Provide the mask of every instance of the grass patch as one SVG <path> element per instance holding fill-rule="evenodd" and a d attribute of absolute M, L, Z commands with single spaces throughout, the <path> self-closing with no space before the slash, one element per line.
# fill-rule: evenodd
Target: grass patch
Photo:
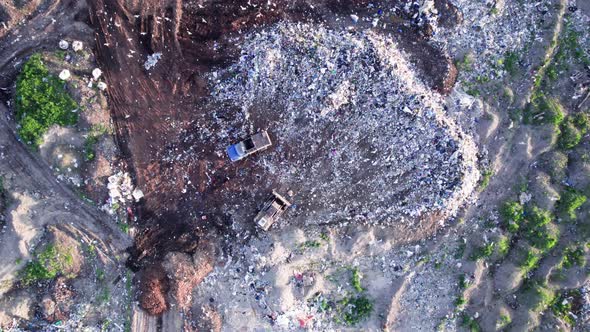
<path fill-rule="evenodd" d="M 300 244 L 300 248 L 302 249 L 311 248 L 318 248 L 322 245 L 321 244 L 319 241 L 315 240 L 309 240 Z"/>
<path fill-rule="evenodd" d="M 500 330 L 507 327 L 512 321 L 510 316 L 505 314 L 502 314 L 498 320 L 496 324 L 496 329 Z"/>
<path fill-rule="evenodd" d="M 585 135 L 587 131 L 587 124 L 583 123 L 577 124 L 575 120 L 568 117 L 567 120 L 562 123 L 560 127 L 560 131 L 557 143 L 558 143 L 558 147 L 565 150 L 569 150 L 574 148 L 581 142 L 583 135 Z"/>
<path fill-rule="evenodd" d="M 554 292 L 543 284 L 536 282 L 532 282 L 528 287 L 528 293 L 532 298 L 531 309 L 536 312 L 540 312 L 546 308 L 552 303 L 554 296 Z"/>
<path fill-rule="evenodd" d="M 43 134 L 53 125 L 67 126 L 76 124 L 78 120 L 78 113 L 74 111 L 78 108 L 78 104 L 70 97 L 65 88 L 65 83 L 55 76 L 50 74 L 42 61 L 40 54 L 34 54 L 25 64 L 17 80 L 16 86 L 15 109 L 15 116 L 19 126 L 18 132 L 23 141 L 30 146 L 38 146 L 41 142 Z"/>
<path fill-rule="evenodd" d="M 20 277 L 23 284 L 28 285 L 45 280 L 51 280 L 64 273 L 65 270 L 73 265 L 73 258 L 69 251 L 70 250 L 61 250 L 54 245 L 49 245 L 43 250 L 35 255 L 35 259 L 27 263 L 24 269 L 20 273 Z"/>

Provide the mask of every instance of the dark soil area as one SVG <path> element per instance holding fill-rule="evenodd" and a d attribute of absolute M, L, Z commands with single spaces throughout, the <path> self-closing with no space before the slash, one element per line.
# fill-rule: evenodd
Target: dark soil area
<path fill-rule="evenodd" d="M 129 263 L 135 270 L 149 265 L 151 270 L 158 270 L 155 264 L 171 251 L 194 253 L 199 237 L 231 233 L 232 216 L 218 212 L 215 208 L 224 202 L 216 201 L 215 191 L 221 188 L 233 190 L 238 196 L 243 192 L 256 190 L 231 181 L 236 172 L 250 172 L 253 177 L 260 176 L 255 169 L 236 167 L 222 154 L 198 140 L 180 142 L 181 134 L 189 130 L 200 130 L 191 127 L 199 116 L 211 111 L 203 107 L 209 93 L 204 76 L 209 70 L 226 66 L 235 59 L 239 51 L 237 47 L 245 33 L 282 20 L 320 22 L 333 27 L 354 25 L 349 15 L 353 13 L 361 17 L 377 15 L 386 8 L 394 6 L 396 2 L 373 3 L 369 6 L 369 1 L 314 1 L 312 7 L 306 1 L 211 1 L 203 5 L 192 1 L 157 2 L 146 0 L 138 3 L 113 0 L 95 0 L 90 3 L 91 22 L 96 30 L 96 54 L 107 81 L 112 117 L 116 125 L 119 144 L 128 161 L 129 170 L 134 174 L 137 186 L 145 192 L 145 198 L 137 208 L 139 230 Z M 456 70 L 444 52 L 428 43 L 429 26 L 413 24 L 413 20 L 400 13 L 399 17 L 388 18 L 388 24 L 382 32 L 393 34 L 432 88 L 445 93 L 454 85 Z M 169 149 L 187 149 L 192 148 L 205 150 L 209 157 L 197 163 L 184 164 L 180 162 L 162 160 L 162 156 L 174 154 Z M 146 57 L 154 53 L 162 53 L 161 60 L 150 71 L 143 68 Z M 143 296 L 145 305 L 161 308 L 156 298 Z M 459 19 L 455 10 L 442 18 L 449 24 Z M 143 283 L 162 282 L 150 271 Z M 371 28 L 371 21 L 360 21 L 356 25 L 357 29 Z M 257 202 L 251 202 L 251 216 L 256 214 Z M 255 193 L 262 201 L 268 192 Z M 454 8 L 439 2 L 440 8 Z"/>

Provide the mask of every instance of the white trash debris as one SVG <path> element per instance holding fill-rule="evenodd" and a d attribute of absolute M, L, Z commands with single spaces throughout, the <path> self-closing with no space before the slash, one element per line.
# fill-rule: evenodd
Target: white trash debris
<path fill-rule="evenodd" d="M 69 43 L 65 40 L 60 40 L 59 44 L 59 48 L 63 50 L 67 50 L 69 47 Z"/>
<path fill-rule="evenodd" d="M 72 42 L 72 49 L 76 52 L 77 52 L 83 49 L 83 43 L 81 41 L 77 41 L 77 40 Z"/>
<path fill-rule="evenodd" d="M 132 195 L 135 200 L 135 202 L 139 202 L 144 196 L 144 193 L 139 189 L 135 189 L 132 194 Z"/>
<path fill-rule="evenodd" d="M 102 70 L 98 68 L 96 68 L 92 71 L 92 75 L 95 80 L 99 80 L 98 79 L 102 74 Z"/>
<path fill-rule="evenodd" d="M 107 86 L 106 83 L 103 82 L 99 82 L 97 85 L 98 89 L 102 91 L 106 90 Z"/>
<path fill-rule="evenodd" d="M 161 58 L 162 54 L 163 53 L 155 53 L 151 55 L 148 55 L 147 60 L 144 64 L 145 69 L 148 70 L 149 70 L 154 67 Z"/>
<path fill-rule="evenodd" d="M 119 202 L 124 203 L 132 200 L 133 187 L 131 179 L 128 173 L 120 172 L 116 174 L 109 177 L 107 187 L 109 190 L 110 203 L 115 204 Z"/>
<path fill-rule="evenodd" d="M 71 76 L 71 74 L 69 70 L 65 69 L 59 73 L 59 78 L 62 80 L 68 80 Z"/>

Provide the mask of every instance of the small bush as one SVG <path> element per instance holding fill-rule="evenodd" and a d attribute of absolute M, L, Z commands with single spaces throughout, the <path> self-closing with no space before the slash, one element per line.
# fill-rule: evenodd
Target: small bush
<path fill-rule="evenodd" d="M 477 248 L 473 253 L 471 257 L 472 260 L 485 259 L 491 257 L 494 251 L 495 243 L 491 242 L 489 243 L 488 243 L 483 246 Z"/>
<path fill-rule="evenodd" d="M 544 210 L 537 207 L 533 206 L 530 210 L 527 216 L 527 228 L 532 229 L 536 228 L 541 227 L 548 224 L 554 218 L 550 211 Z"/>
<path fill-rule="evenodd" d="M 545 286 L 535 282 L 529 290 L 534 299 L 534 303 L 533 304 L 532 309 L 538 312 L 543 310 L 549 306 L 552 302 L 554 295 L 550 289 Z"/>
<path fill-rule="evenodd" d="M 360 272 L 358 268 L 355 268 L 352 270 L 351 283 L 354 289 L 358 292 L 362 292 L 363 290 L 362 286 L 361 285 L 361 276 Z"/>
<path fill-rule="evenodd" d="M 544 226 L 536 227 L 532 229 L 527 229 L 525 235 L 526 238 L 532 246 L 538 249 L 542 252 L 546 252 L 550 250 L 558 243 L 559 233 L 558 229 L 549 228 L 545 224 Z"/>
<path fill-rule="evenodd" d="M 572 312 L 573 307 L 572 305 L 574 301 L 579 301 L 581 296 L 580 292 L 577 290 L 570 291 L 566 291 L 559 295 L 556 295 L 549 305 L 554 314 L 562 319 L 572 326 L 576 323 L 573 317 L 568 313 Z"/>
<path fill-rule="evenodd" d="M 480 332 L 481 328 L 478 322 L 475 318 L 470 317 L 466 314 L 463 314 L 462 317 L 461 321 L 461 325 L 466 328 L 471 332 Z"/>
<path fill-rule="evenodd" d="M 357 297 L 347 297 L 339 302 L 340 306 L 339 310 L 341 315 L 342 320 L 348 325 L 352 326 L 369 317 L 373 309 L 373 305 L 371 301 L 367 298 L 363 296 Z"/>
<path fill-rule="evenodd" d="M 571 219 L 576 219 L 576 215 L 575 211 L 579 208 L 586 202 L 587 198 L 584 194 L 570 187 L 568 187 L 561 195 L 560 199 L 557 203 L 557 207 L 558 211 L 563 213 L 567 213 Z"/>
<path fill-rule="evenodd" d="M 509 252 L 510 248 L 510 240 L 508 237 L 504 236 L 502 236 L 498 241 L 498 254 L 503 257 Z"/>
<path fill-rule="evenodd" d="M 480 191 L 486 189 L 489 184 L 490 181 L 493 174 L 493 171 L 489 169 L 483 171 L 482 174 L 480 185 Z"/>
<path fill-rule="evenodd" d="M 534 251 L 530 250 L 526 252 L 526 255 L 524 260 L 520 265 L 521 269 L 526 273 L 527 273 L 535 269 L 538 263 L 540 258 Z"/>
<path fill-rule="evenodd" d="M 565 268 L 570 268 L 576 265 L 582 267 L 586 264 L 585 256 L 585 252 L 582 246 L 577 247 L 569 247 L 564 250 L 564 252 L 561 265 Z"/>
<path fill-rule="evenodd" d="M 64 86 L 64 82 L 57 77 L 50 74 L 44 65 L 39 54 L 35 54 L 26 62 L 17 80 L 16 86 L 15 109 L 15 113 L 16 119 L 20 127 L 18 131 L 20 136 L 26 144 L 37 146 L 40 142 L 43 135 L 51 126 L 56 124 L 62 126 L 73 125 L 77 123 L 78 119 L 78 113 L 74 112 L 78 107 L 77 103 L 72 99 L 66 91 Z"/>
<path fill-rule="evenodd" d="M 504 68 L 510 75 L 514 75 L 517 71 L 519 58 L 517 53 L 513 52 L 507 52 L 504 59 L 503 64 Z"/>
<path fill-rule="evenodd" d="M 551 124 L 558 126 L 561 124 L 565 117 L 562 105 L 554 98 L 547 97 L 541 93 L 536 93 L 528 105 L 525 111 L 525 122 L 531 124 Z"/>
<path fill-rule="evenodd" d="M 573 122 L 569 121 L 565 121 L 560 128 L 560 133 L 558 139 L 558 146 L 562 149 L 568 150 L 572 149 L 578 145 L 582 139 L 583 133 L 575 126 Z"/>
<path fill-rule="evenodd" d="M 504 224 L 507 230 L 511 233 L 516 233 L 518 230 L 524 218 L 524 209 L 522 205 L 515 201 L 507 202 L 503 204 L 500 210 L 500 213 L 503 218 Z"/>

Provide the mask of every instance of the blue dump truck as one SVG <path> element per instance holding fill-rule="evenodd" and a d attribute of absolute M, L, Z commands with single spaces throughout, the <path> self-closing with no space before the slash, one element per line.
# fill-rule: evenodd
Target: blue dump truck
<path fill-rule="evenodd" d="M 231 161 L 237 161 L 242 159 L 254 153 L 265 149 L 271 146 L 272 143 L 268 134 L 266 130 L 261 132 L 257 133 L 242 141 L 227 147 L 227 153 Z"/>

